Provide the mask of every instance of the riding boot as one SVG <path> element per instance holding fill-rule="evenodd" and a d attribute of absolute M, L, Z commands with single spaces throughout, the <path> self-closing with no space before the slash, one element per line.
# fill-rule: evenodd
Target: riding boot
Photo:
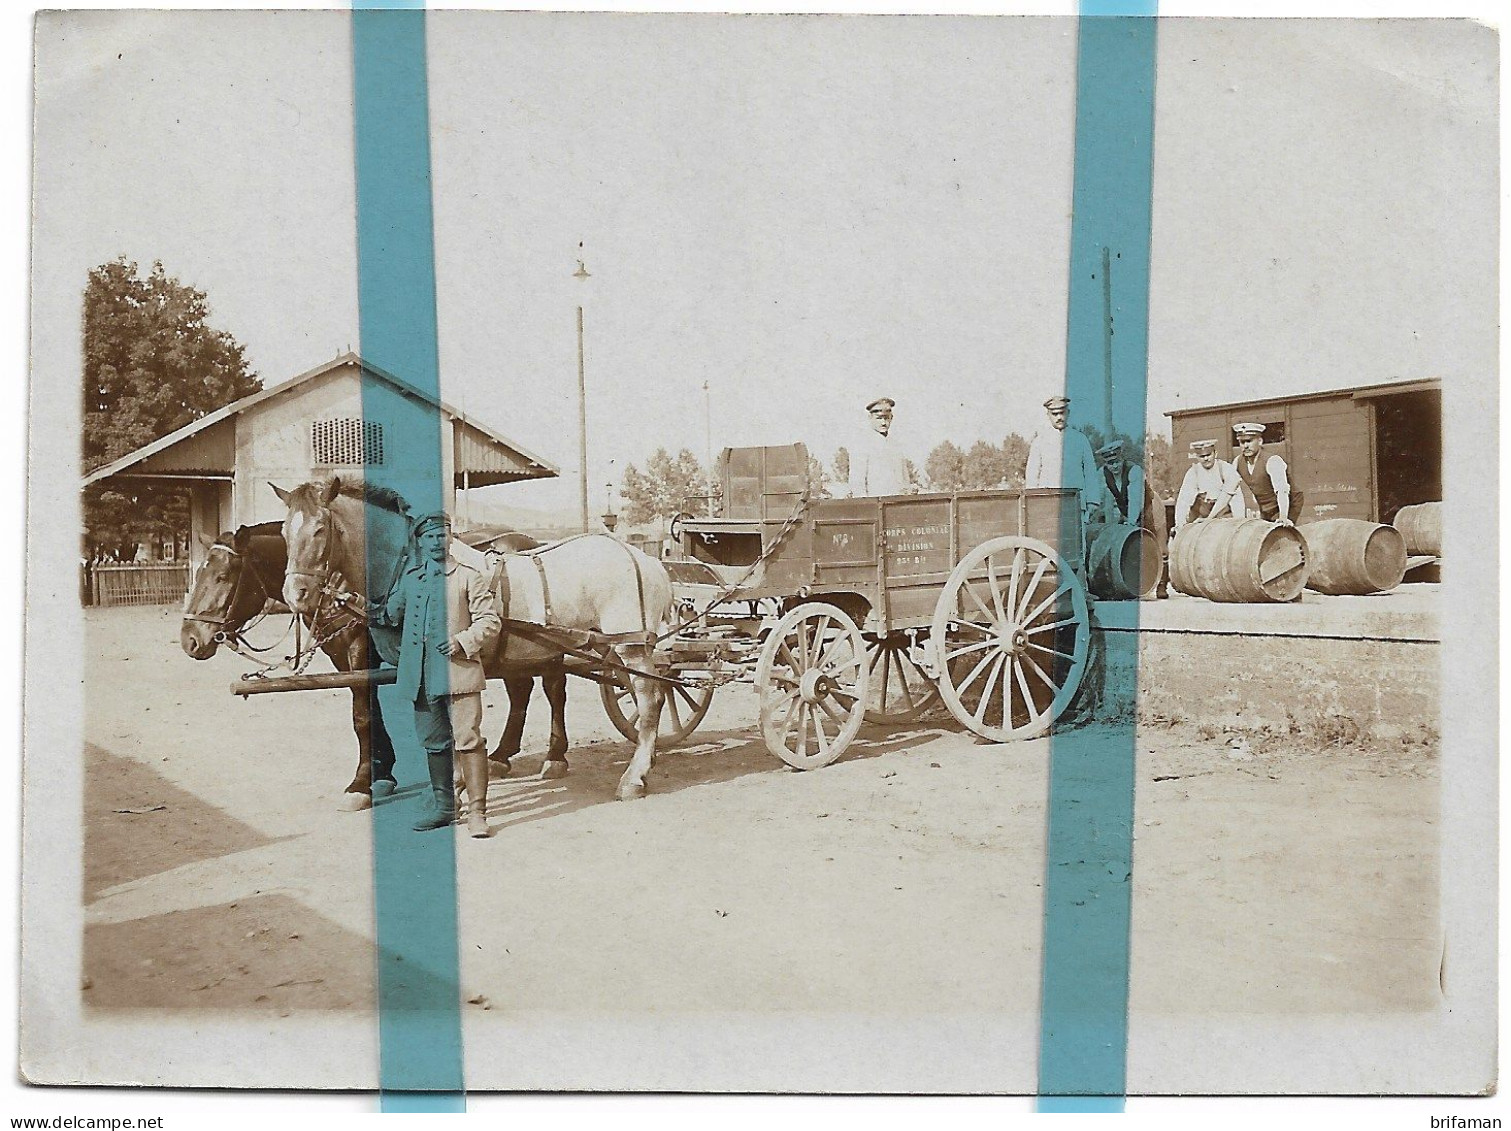
<path fill-rule="evenodd" d="M 454 823 L 456 817 L 455 796 L 453 782 L 453 757 L 450 752 L 428 754 L 427 760 L 431 789 L 435 806 L 426 810 L 412 825 L 413 831 L 428 831 L 449 826 Z"/>
<path fill-rule="evenodd" d="M 485 838 L 490 834 L 486 818 L 487 796 L 490 774 L 486 750 L 482 748 L 458 755 L 467 794 L 467 828 L 470 835 L 476 838 Z"/>

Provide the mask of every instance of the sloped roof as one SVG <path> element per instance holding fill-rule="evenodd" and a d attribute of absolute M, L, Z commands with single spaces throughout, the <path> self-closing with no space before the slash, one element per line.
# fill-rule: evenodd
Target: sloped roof
<path fill-rule="evenodd" d="M 347 366 L 356 366 L 363 373 L 384 381 L 403 393 L 435 408 L 480 436 L 483 445 L 504 449 L 525 467 L 506 474 L 495 467 L 457 468 L 458 476 L 466 469 L 480 472 L 473 484 L 478 486 L 514 479 L 549 478 L 559 474 L 559 467 L 527 450 L 523 446 L 399 377 L 369 363 L 353 352 L 348 351 L 325 363 L 279 384 L 266 388 L 223 407 L 86 475 L 83 480 L 84 487 L 126 473 L 142 462 L 227 420 L 294 391 L 308 382 Z"/>

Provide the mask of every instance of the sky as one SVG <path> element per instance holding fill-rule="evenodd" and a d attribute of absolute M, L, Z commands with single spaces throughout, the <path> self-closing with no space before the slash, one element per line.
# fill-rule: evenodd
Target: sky
<path fill-rule="evenodd" d="M 704 453 L 729 445 L 805 442 L 825 463 L 864 426 L 863 404 L 882 393 L 898 400 L 896 439 L 919 464 L 934 445 L 1030 433 L 1044 418 L 1040 402 L 1063 386 L 1074 136 L 1075 22 L 1064 17 L 802 18 L 440 12 L 428 21 L 442 396 L 564 468 L 560 481 L 487 489 L 492 503 L 571 509 L 576 504 L 577 306 L 584 308 L 591 507 L 658 446 Z M 1170 20 L 1161 22 L 1156 105 L 1148 424 L 1168 436 L 1168 410 L 1421 376 L 1466 385 L 1495 373 L 1496 43 L 1488 30 L 1470 23 Z M 36 356 L 39 372 L 77 373 L 78 299 L 89 267 L 123 253 L 207 291 L 216 323 L 241 341 L 263 381 L 273 385 L 360 344 L 357 322 L 349 22 L 342 12 L 145 12 L 51 14 L 38 27 Z"/>

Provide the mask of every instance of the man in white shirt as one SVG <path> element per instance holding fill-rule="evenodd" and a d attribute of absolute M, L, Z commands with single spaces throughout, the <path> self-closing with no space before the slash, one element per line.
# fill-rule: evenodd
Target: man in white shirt
<path fill-rule="evenodd" d="M 1197 440 L 1189 445 L 1193 462 L 1182 482 L 1176 501 L 1175 526 L 1177 531 L 1193 520 L 1229 514 L 1234 517 L 1244 517 L 1244 507 L 1241 480 L 1233 466 L 1216 458 L 1216 442 L 1212 440 Z"/>
<path fill-rule="evenodd" d="M 1100 475 L 1090 441 L 1084 432 L 1067 428 L 1070 398 L 1058 394 L 1043 402 L 1049 419 L 1031 437 L 1025 480 L 1027 488 L 1072 488 L 1080 491 L 1083 518 L 1090 519 L 1100 512 L 1103 494 Z"/>
<path fill-rule="evenodd" d="M 911 491 L 906 458 L 890 437 L 896 403 L 892 398 L 883 396 L 872 401 L 866 406 L 871 428 L 860 439 L 851 455 L 849 486 L 849 496 L 858 497 L 904 494 Z"/>

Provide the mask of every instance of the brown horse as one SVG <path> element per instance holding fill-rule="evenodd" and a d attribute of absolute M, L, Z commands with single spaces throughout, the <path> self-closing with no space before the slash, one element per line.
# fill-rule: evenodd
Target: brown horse
<path fill-rule="evenodd" d="M 221 645 L 249 647 L 240 635 L 248 622 L 263 612 L 269 601 L 281 601 L 288 553 L 279 522 L 268 522 L 224 533 L 208 547 L 208 554 L 185 601 L 180 646 L 192 659 L 205 660 L 215 655 Z M 393 791 L 395 754 L 376 688 L 352 688 L 352 720 L 359 747 L 357 771 L 344 793 L 343 811 L 361 811 L 370 807 L 373 793 L 384 796 Z M 510 706 L 509 719 L 497 748 L 490 754 L 493 776 L 508 776 L 511 757 L 519 753 L 534 676 L 527 674 L 505 680 Z M 551 740 L 545 759 L 562 758 L 568 743 L 565 725 L 565 674 L 559 663 L 537 672 L 552 710 Z M 369 638 L 365 651 L 356 647 L 357 624 L 349 631 L 322 643 L 321 648 L 340 672 L 367 665 L 379 653 Z M 506 545 L 527 548 L 541 544 L 525 535 L 504 533 L 497 538 Z"/>
<path fill-rule="evenodd" d="M 607 664 L 627 667 L 639 718 L 636 751 L 616 790 L 620 799 L 638 798 L 645 792 L 645 777 L 653 763 L 663 692 L 658 679 L 633 673 L 650 671 L 655 636 L 672 622 L 672 589 L 662 563 L 606 535 L 582 535 L 524 556 L 506 556 L 497 575 L 506 626 L 494 655 L 485 659 L 485 669 L 492 678 L 511 678 L 563 660 L 564 649 L 530 629 L 532 625 L 578 632 L 580 640 L 600 649 Z M 289 509 L 283 525 L 289 564 L 283 596 L 292 610 L 314 619 L 346 590 L 370 600 L 386 598 L 412 557 L 407 504 L 391 490 L 332 479 L 277 492 Z M 373 631 L 385 659 L 396 660 L 397 638 Z M 557 777 L 567 769 L 564 757 L 546 759 L 541 776 Z"/>
<path fill-rule="evenodd" d="M 213 656 L 221 644 L 246 646 L 239 632 L 273 600 L 280 600 L 286 572 L 286 548 L 279 523 L 273 521 L 224 533 L 208 547 L 208 554 L 185 601 L 180 646 L 192 659 L 205 660 Z M 375 685 L 352 689 L 352 722 L 358 743 L 358 766 L 341 802 L 344 811 L 369 809 L 375 788 L 380 797 L 393 791 L 395 754 L 383 717 Z M 333 633 L 319 645 L 339 672 L 363 670 L 376 653 L 362 623 L 354 620 L 344 630 Z"/>

